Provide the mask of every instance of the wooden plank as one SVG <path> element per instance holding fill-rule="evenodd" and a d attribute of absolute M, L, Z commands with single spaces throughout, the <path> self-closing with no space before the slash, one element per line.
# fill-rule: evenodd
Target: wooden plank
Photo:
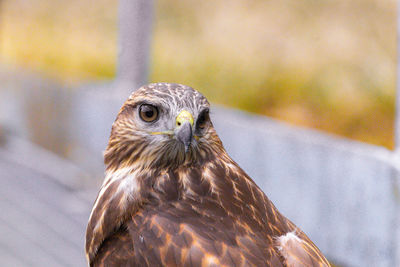
<path fill-rule="evenodd" d="M 0 208 L 2 212 L 0 216 L 0 229 L 11 231 L 15 234 L 2 236 L 3 246 L 7 245 L 12 253 L 19 256 L 29 262 L 28 266 L 80 266 L 85 265 L 84 250 L 83 246 L 85 229 L 90 210 L 91 203 L 81 199 L 70 189 L 54 180 L 23 166 L 10 162 L 0 161 Z M 43 256 L 31 259 L 31 254 L 37 254 Z M 73 203 L 68 203 L 68 199 L 74 199 Z M 61 172 L 63 166 L 59 165 Z M 86 216 L 81 216 L 82 212 Z M 40 261 L 41 257 L 45 259 Z"/>
<path fill-rule="evenodd" d="M 4 222 L 5 221 L 0 220 L 0 233 L 2 238 L 0 240 L 0 249 L 2 254 L 6 254 L 9 260 L 15 259 L 20 262 L 18 265 L 7 265 L 2 260 L 3 258 L 0 259 L 1 266 L 43 266 L 55 266 L 53 267 L 64 266 L 52 257 L 50 257 L 48 253 L 39 247 L 36 246 L 32 241 L 27 239 L 18 231 L 9 224 Z"/>

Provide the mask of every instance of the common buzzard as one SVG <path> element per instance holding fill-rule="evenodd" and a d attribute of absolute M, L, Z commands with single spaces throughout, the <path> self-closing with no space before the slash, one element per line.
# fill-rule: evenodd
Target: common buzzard
<path fill-rule="evenodd" d="M 133 93 L 121 108 L 113 126 L 104 158 L 106 169 L 105 178 L 92 210 L 86 231 L 86 255 L 90 266 L 330 266 L 321 252 L 303 232 L 279 212 L 263 192 L 254 182 L 227 154 L 210 120 L 209 111 L 210 105 L 204 96 L 190 87 L 178 84 L 156 83 L 142 87 Z"/>

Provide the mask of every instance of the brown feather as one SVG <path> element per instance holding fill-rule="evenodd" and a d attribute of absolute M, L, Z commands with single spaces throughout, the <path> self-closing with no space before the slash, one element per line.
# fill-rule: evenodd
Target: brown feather
<path fill-rule="evenodd" d="M 172 139 L 156 139 L 163 141 L 155 142 L 142 131 L 135 115 L 136 106 L 142 101 L 158 103 L 169 112 L 178 111 L 182 108 L 190 109 L 194 114 L 205 107 L 209 107 L 207 100 L 196 91 L 189 87 L 173 84 L 151 84 L 136 91 L 123 106 L 113 126 L 109 144 L 105 153 L 106 177 L 94 206 L 88 225 L 86 237 L 86 252 L 90 266 L 330 266 L 323 255 L 304 233 L 280 213 L 262 191 L 252 180 L 227 154 L 211 123 L 187 153 Z"/>

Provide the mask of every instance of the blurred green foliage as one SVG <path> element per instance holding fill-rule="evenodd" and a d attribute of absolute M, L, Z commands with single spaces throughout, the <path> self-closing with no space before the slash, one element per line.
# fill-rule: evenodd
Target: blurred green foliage
<path fill-rule="evenodd" d="M 162 81 L 184 83 L 200 90 L 213 102 L 271 116 L 296 124 L 317 128 L 354 139 L 393 148 L 394 101 L 396 72 L 396 0 L 268 0 L 203 1 L 157 0 L 152 44 L 151 81 Z M 80 1 L 48 0 L 3 0 L 0 36 L 1 60 L 6 63 L 22 65 L 40 70 L 69 84 L 96 79 L 114 78 L 117 49 L 117 0 Z"/>

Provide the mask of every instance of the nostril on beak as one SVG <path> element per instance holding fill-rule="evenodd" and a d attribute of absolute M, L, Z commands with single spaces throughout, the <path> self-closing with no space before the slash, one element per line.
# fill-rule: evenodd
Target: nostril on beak
<path fill-rule="evenodd" d="M 185 148 L 185 152 L 187 152 L 191 143 L 193 135 L 192 132 L 192 126 L 189 122 L 185 122 L 177 129 L 176 136 L 177 140 L 178 140 L 184 144 Z"/>

